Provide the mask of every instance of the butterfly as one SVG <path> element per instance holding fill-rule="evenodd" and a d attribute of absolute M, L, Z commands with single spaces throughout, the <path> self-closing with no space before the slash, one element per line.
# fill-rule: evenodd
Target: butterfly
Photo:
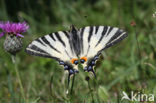
<path fill-rule="evenodd" d="M 95 78 L 96 76 L 94 71 L 94 67 L 102 51 L 110 47 L 124 39 L 129 34 L 123 30 L 116 27 L 106 26 L 89 26 L 78 29 L 74 26 L 72 24 L 69 31 L 60 31 L 46 35 L 42 37 L 38 38 L 33 41 L 27 46 L 26 51 L 28 54 L 38 56 L 50 58 L 57 60 L 61 66 L 62 65 L 64 68 L 64 70 L 67 70 L 69 74 L 68 77 L 68 81 L 70 80 L 70 76 L 79 72 L 78 68 L 78 64 L 79 62 L 82 64 L 84 71 L 90 72 L 94 74 Z"/>

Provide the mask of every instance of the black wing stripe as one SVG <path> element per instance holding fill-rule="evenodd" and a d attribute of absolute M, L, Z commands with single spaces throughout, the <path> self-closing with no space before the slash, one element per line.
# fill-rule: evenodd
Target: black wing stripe
<path fill-rule="evenodd" d="M 51 58 L 53 58 L 51 56 L 44 54 L 36 52 L 30 50 L 26 50 L 27 53 L 31 55 L 40 56 Z"/>
<path fill-rule="evenodd" d="M 83 38 L 84 30 L 86 28 L 82 28 L 81 31 L 80 36 L 81 34 L 81 38 Z"/>
<path fill-rule="evenodd" d="M 108 43 L 112 42 L 113 40 L 120 36 L 123 32 L 123 30 L 122 32 L 119 28 L 116 33 L 114 35 L 109 41 Z"/>
<path fill-rule="evenodd" d="M 65 43 L 64 42 L 61 38 L 58 32 L 56 32 L 55 35 L 57 38 L 62 44 L 62 45 L 66 47 Z"/>
<path fill-rule="evenodd" d="M 74 53 L 74 49 L 72 45 L 72 41 L 70 40 L 69 39 L 70 48 L 72 52 L 73 55 Z"/>
<path fill-rule="evenodd" d="M 69 33 L 68 35 L 67 31 L 62 31 L 68 39 L 70 38 Z"/>
<path fill-rule="evenodd" d="M 36 39 L 36 41 L 43 45 L 44 47 L 45 45 L 40 39 Z"/>
<path fill-rule="evenodd" d="M 117 38 L 115 41 L 111 42 L 111 41 L 107 43 L 104 49 L 103 50 L 110 47 L 119 42 L 128 36 L 126 32 L 122 34 L 121 37 Z"/>
<path fill-rule="evenodd" d="M 88 42 L 90 42 L 91 37 L 93 34 L 93 26 L 91 26 L 89 31 Z"/>
<path fill-rule="evenodd" d="M 60 51 L 53 47 L 50 43 L 45 37 L 41 37 L 41 38 L 43 41 L 44 42 L 53 49 L 59 53 L 62 53 Z"/>
<path fill-rule="evenodd" d="M 107 31 L 108 27 L 106 26 L 107 27 L 103 27 L 102 35 L 101 36 L 95 47 L 100 43 Z"/>
<path fill-rule="evenodd" d="M 113 29 L 113 27 L 110 27 L 108 32 L 106 36 L 110 35 L 109 34 Z"/>
<path fill-rule="evenodd" d="M 87 52 L 85 56 L 87 56 L 88 53 L 90 49 L 90 44 L 87 49 Z"/>
<path fill-rule="evenodd" d="M 73 58 L 71 57 L 70 56 L 66 50 L 65 51 L 66 53 L 71 60 Z"/>
<path fill-rule="evenodd" d="M 99 27 L 99 26 L 94 27 L 97 28 L 95 30 L 95 34 L 97 34 Z"/>
<path fill-rule="evenodd" d="M 59 58 L 50 56 L 50 55 L 42 53 L 37 52 L 33 52 L 35 51 L 28 48 L 25 50 L 28 54 L 32 55 L 39 56 L 43 57 L 52 58 L 59 61 Z"/>
<path fill-rule="evenodd" d="M 55 41 L 56 41 L 53 35 L 55 35 L 53 33 L 48 35 L 54 40 Z"/>
<path fill-rule="evenodd" d="M 82 28 L 80 33 L 81 43 L 81 47 L 83 53 L 84 51 L 83 40 L 84 28 Z"/>
<path fill-rule="evenodd" d="M 43 53 L 47 54 L 49 54 L 35 45 L 31 45 L 31 47 L 30 48 L 36 51 Z"/>

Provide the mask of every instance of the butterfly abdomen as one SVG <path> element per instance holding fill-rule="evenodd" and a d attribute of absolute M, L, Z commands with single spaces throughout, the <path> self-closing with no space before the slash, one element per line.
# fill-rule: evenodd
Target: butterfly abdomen
<path fill-rule="evenodd" d="M 78 30 L 72 25 L 71 28 L 70 32 L 71 38 L 70 38 L 72 49 L 73 47 L 73 50 L 77 56 L 80 55 L 81 51 L 82 53 L 82 43 L 80 38 L 80 34 Z"/>

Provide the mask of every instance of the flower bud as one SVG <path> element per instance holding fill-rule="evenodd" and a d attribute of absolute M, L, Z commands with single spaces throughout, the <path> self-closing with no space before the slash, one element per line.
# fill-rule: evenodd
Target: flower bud
<path fill-rule="evenodd" d="M 12 54 L 12 55 L 16 55 L 17 51 L 18 53 L 22 48 L 22 43 L 23 45 L 21 38 L 12 34 L 8 34 L 10 35 L 7 35 L 5 41 L 4 42 L 4 46 L 3 44 L 5 51 L 6 51 Z"/>

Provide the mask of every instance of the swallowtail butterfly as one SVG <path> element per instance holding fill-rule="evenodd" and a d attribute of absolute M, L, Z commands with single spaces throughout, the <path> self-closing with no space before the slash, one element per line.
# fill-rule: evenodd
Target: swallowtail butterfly
<path fill-rule="evenodd" d="M 26 49 L 27 53 L 32 55 L 45 57 L 50 58 L 52 58 L 58 61 L 60 65 L 64 66 L 64 70 L 67 70 L 69 73 L 68 80 L 69 80 L 71 75 L 74 74 L 78 73 L 78 64 L 80 59 L 80 63 L 83 65 L 84 71 L 91 72 L 96 76 L 93 68 L 102 51 L 111 46 L 112 46 L 122 40 L 126 37 L 127 37 L 127 32 L 116 27 L 104 26 L 88 26 L 83 28 L 77 29 L 72 25 L 70 30 L 68 31 L 60 31 L 46 35 L 35 40 L 30 43 Z"/>

